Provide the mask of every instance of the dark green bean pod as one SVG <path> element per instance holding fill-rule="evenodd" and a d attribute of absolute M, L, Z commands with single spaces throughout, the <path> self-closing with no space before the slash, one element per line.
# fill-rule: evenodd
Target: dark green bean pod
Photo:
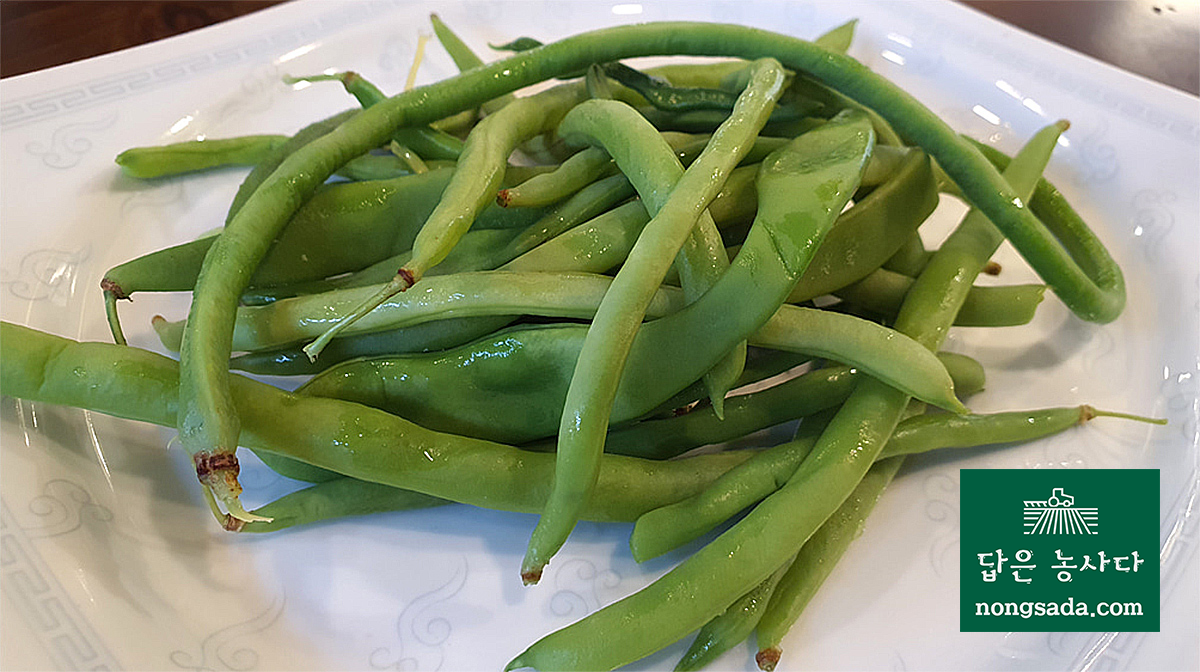
<path fill-rule="evenodd" d="M 463 141 L 445 132 L 425 126 L 423 127 L 406 127 L 398 129 L 392 134 L 393 141 L 415 152 L 424 159 L 457 161 L 463 151 Z M 285 82 L 289 84 L 301 81 L 313 82 L 318 81 L 339 81 L 347 91 L 357 99 L 364 109 L 387 99 L 380 89 L 364 78 L 358 72 L 346 71 L 338 73 L 304 77 L 285 77 Z"/>

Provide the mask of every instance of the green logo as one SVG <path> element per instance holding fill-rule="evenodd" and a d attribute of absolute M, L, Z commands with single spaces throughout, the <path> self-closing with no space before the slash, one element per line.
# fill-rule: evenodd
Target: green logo
<path fill-rule="evenodd" d="M 961 475 L 960 629 L 965 632 L 1015 631 L 1159 631 L 1159 472 L 1155 470 L 1011 470 L 963 469 Z"/>

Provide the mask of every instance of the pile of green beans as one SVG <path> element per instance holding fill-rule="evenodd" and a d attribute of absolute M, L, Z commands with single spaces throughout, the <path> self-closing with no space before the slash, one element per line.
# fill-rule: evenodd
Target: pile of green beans
<path fill-rule="evenodd" d="M 653 585 L 532 644 L 508 668 L 611 670 L 700 631 L 677 669 L 698 669 L 748 637 L 757 636 L 759 665 L 770 670 L 781 657 L 780 641 L 861 527 L 907 454 L 1034 439 L 1103 415 L 1146 420 L 1085 407 L 972 416 L 962 400 L 984 387 L 983 367 L 965 356 L 938 352 L 951 326 L 1012 327 L 1030 322 L 1048 287 L 1082 319 L 1110 322 L 1125 303 L 1122 274 L 1097 238 L 1041 171 L 1066 123 L 1046 127 L 1014 159 L 958 135 L 917 101 L 845 54 L 856 24 L 844 24 L 811 42 L 739 26 L 675 23 L 614 27 L 547 44 L 526 37 L 501 47 L 516 54 L 488 64 L 435 15 L 433 29 L 462 74 L 390 97 L 355 72 L 297 78 L 338 81 L 360 105 L 287 135 L 261 135 L 129 149 L 116 161 L 131 178 L 164 179 L 218 167 L 251 165 L 219 234 L 151 253 L 112 268 L 101 283 L 114 345 L 78 343 L 11 324 L 0 325 L 0 389 L 4 394 L 178 428 L 214 516 L 230 531 L 264 532 L 351 516 L 456 503 L 540 514 L 519 573 L 525 584 L 536 583 L 579 519 L 632 523 L 631 556 L 642 562 L 702 537 L 709 543 Z M 126 346 L 116 302 L 142 291 L 192 291 L 187 319 L 153 318 L 154 330 L 180 361 Z M 309 485 L 251 512 L 241 507 L 237 446 L 254 450 L 272 470 Z M 972 287 L 1006 236 L 1046 284 Z M 973 206 L 965 221 L 935 250 L 918 229 L 939 203 L 939 190 L 954 192 Z M 646 55 L 726 56 L 733 60 L 636 70 L 621 60 Z M 764 429 L 799 420 L 795 439 L 773 447 L 734 448 Z M 232 371 L 312 376 L 291 394 Z M 533 95 L 515 95 L 519 88 L 554 78 L 567 80 Z M 745 517 L 715 539 L 710 532 L 743 512 Z"/>

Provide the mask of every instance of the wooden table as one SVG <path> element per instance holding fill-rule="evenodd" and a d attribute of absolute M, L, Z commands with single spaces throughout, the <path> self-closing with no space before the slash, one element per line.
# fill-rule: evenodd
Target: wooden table
<path fill-rule="evenodd" d="M 963 3 L 1022 28 L 1112 64 L 1194 94 L 1200 94 L 1200 0 L 973 0 Z M 134 46 L 223 21 L 277 4 L 280 0 L 194 1 L 162 2 L 150 1 L 46 1 L 3 0 L 0 4 L 0 78 L 16 75 Z"/>

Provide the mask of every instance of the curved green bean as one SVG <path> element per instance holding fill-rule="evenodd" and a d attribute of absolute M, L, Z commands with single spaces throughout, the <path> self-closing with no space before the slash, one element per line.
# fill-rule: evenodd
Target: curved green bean
<path fill-rule="evenodd" d="M 728 264 L 718 233 L 715 241 L 692 238 L 697 244 L 690 250 L 685 245 L 693 228 L 702 236 L 716 229 L 705 209 L 765 123 L 781 91 L 785 76 L 777 61 L 756 62 L 751 80 L 735 104 L 728 121 L 720 127 L 701 156 L 686 170 L 661 204 L 645 203 L 653 215 L 601 302 L 583 343 L 565 399 L 559 431 L 555 477 L 548 504 L 531 536 L 520 573 L 525 584 L 537 583 L 546 564 L 562 545 L 578 519 L 578 512 L 587 500 L 596 479 L 596 469 L 624 365 L 645 310 L 672 261 L 684 245 L 683 257 L 693 260 L 679 266 L 682 276 L 685 269 L 697 268 L 704 255 L 701 248 L 715 249 L 718 272 Z M 558 132 L 565 137 L 580 133 L 603 145 L 638 187 L 644 201 L 657 195 L 640 185 L 632 170 L 645 170 L 630 161 L 644 149 L 607 141 L 595 130 L 611 120 L 605 113 L 585 117 L 588 109 L 631 110 L 622 104 L 596 100 L 581 105 L 566 116 Z M 721 372 L 722 379 L 709 379 L 710 394 L 717 388 L 722 399 L 727 388 L 716 387 L 736 379 L 727 365 Z M 703 291 L 712 285 L 711 276 L 697 274 L 691 282 L 685 275 L 684 287 L 693 286 Z M 741 362 L 734 360 L 735 374 L 740 374 Z"/>

